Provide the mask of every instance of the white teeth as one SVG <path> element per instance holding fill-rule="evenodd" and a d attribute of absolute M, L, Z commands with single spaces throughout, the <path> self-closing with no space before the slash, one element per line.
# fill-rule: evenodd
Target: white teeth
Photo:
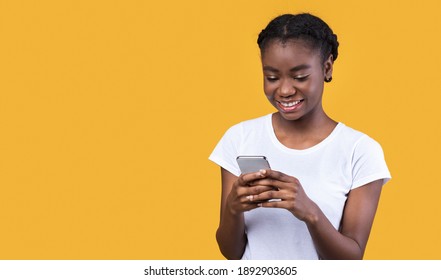
<path fill-rule="evenodd" d="M 279 102 L 285 107 L 291 107 L 296 105 L 300 103 L 300 101 L 294 101 L 292 102 L 287 103 L 283 102 Z"/>

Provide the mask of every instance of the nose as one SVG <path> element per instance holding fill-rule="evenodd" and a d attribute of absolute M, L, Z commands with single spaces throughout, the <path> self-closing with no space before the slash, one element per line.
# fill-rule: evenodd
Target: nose
<path fill-rule="evenodd" d="M 287 97 L 295 94 L 296 92 L 296 90 L 294 86 L 292 81 L 289 79 L 283 79 L 281 84 L 280 87 L 280 95 L 283 97 Z"/>

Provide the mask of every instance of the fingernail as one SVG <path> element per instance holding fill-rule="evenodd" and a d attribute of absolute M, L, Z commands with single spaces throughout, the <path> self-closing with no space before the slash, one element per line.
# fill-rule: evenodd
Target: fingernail
<path fill-rule="evenodd" d="M 262 207 L 262 203 L 260 203 L 256 205 L 259 207 Z"/>
<path fill-rule="evenodd" d="M 265 175 L 266 174 L 266 170 L 262 169 L 261 168 L 260 173 L 261 175 Z"/>

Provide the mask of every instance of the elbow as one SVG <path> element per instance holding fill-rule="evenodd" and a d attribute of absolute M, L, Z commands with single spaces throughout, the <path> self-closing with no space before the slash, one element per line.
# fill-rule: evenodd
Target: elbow
<path fill-rule="evenodd" d="M 366 246 L 362 246 L 362 243 L 361 243 L 354 238 L 349 238 L 348 240 L 350 241 L 347 246 L 344 254 L 341 255 L 339 259 L 344 260 L 362 260 L 364 255 L 365 247 Z"/>
<path fill-rule="evenodd" d="M 324 256 L 320 255 L 320 259 L 323 260 L 362 260 L 363 258 L 363 254 L 353 253 L 346 253 L 344 254 L 336 254 L 332 256 Z"/>
<path fill-rule="evenodd" d="M 320 259 L 327 260 L 362 260 L 364 255 L 364 248 L 360 247 L 358 243 L 354 240 L 354 241 L 350 246 L 340 247 L 340 249 L 334 248 L 330 250 L 324 251 L 320 254 L 319 253 Z"/>
<path fill-rule="evenodd" d="M 218 229 L 216 233 L 216 240 L 220 251 L 225 258 L 229 260 L 240 260 L 242 257 L 244 250 L 244 248 L 240 248 L 242 247 L 231 243 L 231 239 L 227 238 L 228 239 L 225 239 Z"/>

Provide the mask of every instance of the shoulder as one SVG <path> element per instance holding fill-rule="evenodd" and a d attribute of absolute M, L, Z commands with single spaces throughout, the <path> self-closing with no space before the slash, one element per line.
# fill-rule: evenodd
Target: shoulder
<path fill-rule="evenodd" d="M 347 139 L 351 141 L 358 141 L 363 138 L 368 137 L 367 134 L 355 129 L 348 126 L 343 123 L 339 123 L 340 128 L 342 136 Z"/>
<path fill-rule="evenodd" d="M 372 138 L 368 135 L 358 130 L 352 128 L 342 123 L 339 123 L 340 130 L 339 137 L 341 142 L 346 146 L 351 146 L 354 150 L 359 149 L 373 148 L 376 149 L 381 148 L 380 144 L 376 140 Z"/>
<path fill-rule="evenodd" d="M 350 143 L 346 142 L 345 145 L 351 147 L 350 153 L 351 171 L 353 178 L 352 190 L 358 187 L 382 178 L 382 184 L 386 183 L 391 177 L 385 159 L 383 150 L 380 144 L 375 140 L 366 134 L 351 128 L 345 126 L 342 133 L 343 139 L 346 138 L 346 141 L 350 141 Z"/>
<path fill-rule="evenodd" d="M 260 139 L 265 130 L 266 125 L 265 124 L 270 116 L 271 115 L 248 120 L 241 122 L 230 127 L 224 134 L 216 146 L 209 158 L 209 159 L 213 161 L 236 176 L 240 176 L 240 171 L 235 161 L 236 157 L 244 151 L 244 148 L 254 147 L 253 145 L 256 139 Z"/>
<path fill-rule="evenodd" d="M 265 127 L 267 126 L 266 123 L 271 120 L 271 115 L 268 115 L 260 117 L 240 122 L 228 128 L 222 137 L 218 144 L 222 146 L 226 145 L 233 146 L 237 148 L 242 145 L 245 139 L 255 138 L 256 139 L 266 131 Z"/>

